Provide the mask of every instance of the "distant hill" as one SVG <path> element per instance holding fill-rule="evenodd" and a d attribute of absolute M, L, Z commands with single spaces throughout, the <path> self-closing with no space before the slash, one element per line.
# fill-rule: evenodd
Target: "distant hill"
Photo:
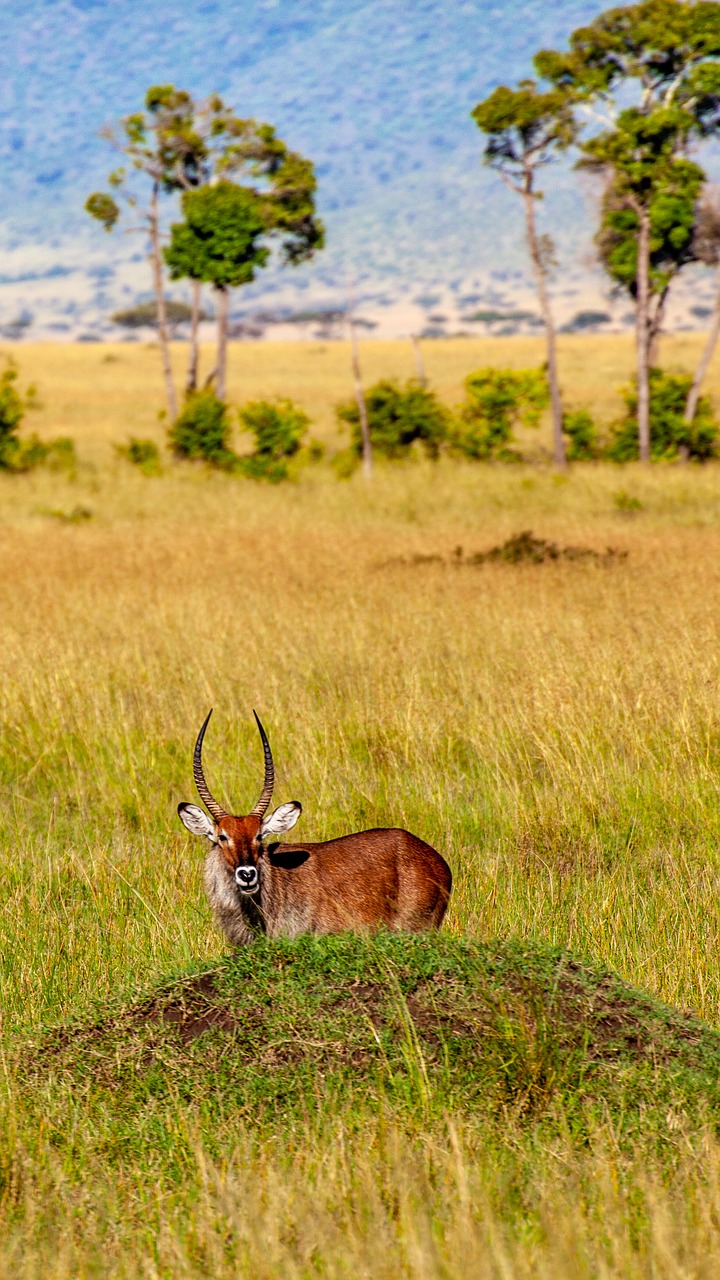
<path fill-rule="evenodd" d="M 100 184 L 115 159 L 97 133 L 102 124 L 139 107 L 149 84 L 171 81 L 199 95 L 217 89 L 242 112 L 273 121 L 284 137 L 315 160 L 320 182 L 320 205 L 328 227 L 328 251 L 292 278 L 293 288 L 332 293 L 353 273 L 365 289 L 384 288 L 393 296 L 415 286 L 462 284 L 489 274 L 523 283 L 526 273 L 519 208 L 497 179 L 480 165 L 482 139 L 468 112 L 494 85 L 530 73 L 532 55 L 539 47 L 564 44 L 571 29 L 601 9 L 593 0 L 569 0 L 553 7 L 542 0 L 322 0 L 310 5 L 284 0 L 208 0 L 199 3 L 127 0 L 27 0 L 20 22 L 12 5 L 0 9 L 0 37 L 8 56 L 1 99 L 3 180 L 0 190 L 0 317 L 23 308 L 95 315 L 148 286 L 141 240 L 103 235 L 81 211 L 86 194 Z M 583 199 L 568 173 L 546 207 L 563 221 L 572 247 L 583 239 Z M 252 293 L 267 293 L 268 280 Z"/>

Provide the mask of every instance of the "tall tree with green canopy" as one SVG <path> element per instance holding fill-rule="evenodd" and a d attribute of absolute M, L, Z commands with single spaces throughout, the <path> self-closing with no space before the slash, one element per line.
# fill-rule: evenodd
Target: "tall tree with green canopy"
<path fill-rule="evenodd" d="M 272 227 L 283 231 L 283 252 L 288 262 L 302 261 L 323 243 L 323 227 L 315 215 L 314 196 L 316 185 L 312 163 L 299 154 L 290 150 L 270 124 L 239 116 L 216 94 L 196 104 L 194 135 L 202 145 L 196 150 L 194 168 L 184 165 L 182 186 L 185 191 L 223 180 L 251 179 L 250 190 L 262 198 L 263 214 L 268 230 Z M 193 304 L 191 346 L 186 392 L 190 392 L 197 387 L 199 353 L 198 328 L 201 311 L 201 288 L 203 280 L 190 275 Z"/>
<path fill-rule="evenodd" d="M 600 119 L 603 128 L 584 142 L 582 164 L 607 174 L 609 198 L 604 205 L 604 235 L 613 274 L 619 271 L 631 288 L 636 306 L 636 326 L 639 454 L 643 461 L 650 460 L 649 382 L 650 352 L 654 340 L 659 304 L 684 254 L 691 255 L 687 221 L 688 202 L 698 194 L 704 175 L 686 156 L 692 143 L 717 131 L 720 103 L 720 5 L 703 0 L 646 0 L 639 4 L 611 9 L 572 34 L 568 52 L 543 51 L 534 58 L 538 73 L 585 104 L 590 118 Z M 653 267 L 653 254 L 662 256 L 662 241 L 673 250 L 668 260 Z"/>
<path fill-rule="evenodd" d="M 552 243 L 549 237 L 538 233 L 535 215 L 537 201 L 544 197 L 537 185 L 537 172 L 574 141 L 576 132 L 571 93 L 561 87 L 542 91 L 533 80 L 523 80 L 514 90 L 502 85 L 474 108 L 472 115 L 481 130 L 488 135 L 484 156 L 485 162 L 497 171 L 512 190 L 522 197 L 527 239 L 546 334 L 548 378 L 552 407 L 554 458 L 557 466 L 565 466 L 566 457 L 563 430 L 563 410 L 558 377 L 555 328 L 548 290 L 548 272 L 552 259 Z"/>
<path fill-rule="evenodd" d="M 282 260 L 293 266 L 310 258 L 324 244 L 324 229 L 314 210 L 316 182 L 312 162 L 287 148 L 271 126 L 248 120 L 228 124 L 223 149 L 216 162 L 213 184 L 183 193 L 182 206 L 184 221 L 172 224 L 170 244 L 163 251 L 172 279 L 186 278 L 211 284 L 216 292 L 218 331 L 217 360 L 214 373 L 218 398 L 225 398 L 229 290 L 254 280 L 256 270 L 267 265 L 272 244 L 279 243 Z"/>
<path fill-rule="evenodd" d="M 121 217 L 121 200 L 141 223 L 136 229 L 148 234 L 158 321 L 158 331 L 170 416 L 174 420 L 177 409 L 169 352 L 169 339 L 163 278 L 162 231 L 160 224 L 160 197 L 190 192 L 223 178 L 230 179 L 241 172 L 249 175 L 272 195 L 272 210 L 265 220 L 284 227 L 287 260 L 300 260 L 322 242 L 322 226 L 314 216 L 315 180 L 311 162 L 290 151 L 269 125 L 236 115 L 217 93 L 196 102 L 190 94 L 169 84 L 151 87 L 145 97 L 145 110 L 123 117 L 117 126 L 106 126 L 100 133 L 127 158 L 128 163 L 109 174 L 108 190 L 92 193 L 84 208 L 110 232 Z M 190 345 L 186 390 L 193 390 L 197 383 L 201 280 L 191 276 L 192 310 Z M 150 196 L 146 204 L 132 179 L 139 174 L 150 179 Z"/>
<path fill-rule="evenodd" d="M 163 251 L 172 278 L 187 278 L 211 284 L 215 290 L 218 331 L 217 359 L 215 373 L 217 396 L 222 400 L 225 394 L 227 332 L 229 289 L 253 281 L 256 269 L 266 264 L 270 250 L 263 242 L 266 229 L 261 207 L 254 194 L 227 181 L 186 193 L 182 198 L 183 222 L 172 224 L 170 244 Z"/>
<path fill-rule="evenodd" d="M 156 297 L 158 334 L 169 415 L 173 421 L 177 413 L 177 403 L 169 351 L 169 339 L 161 253 L 160 196 L 189 188 L 197 183 L 206 154 L 206 143 L 196 127 L 196 107 L 189 94 L 170 85 L 150 87 L 145 96 L 145 110 L 123 117 L 117 126 L 105 126 L 100 134 L 127 157 L 129 168 L 122 166 L 111 173 L 108 179 L 109 191 L 92 193 L 85 202 L 85 210 L 110 232 L 122 217 L 118 199 L 122 199 L 140 223 L 137 229 L 148 235 L 154 292 Z M 150 193 L 147 203 L 138 195 L 132 180 L 134 174 L 141 174 L 150 180 Z"/>
<path fill-rule="evenodd" d="M 704 180 L 702 168 L 677 154 L 683 129 L 691 128 L 688 114 L 670 106 L 645 115 L 635 107 L 620 113 L 615 127 L 586 142 L 582 164 L 612 173 L 600 236 L 601 251 L 613 277 L 624 281 L 636 303 L 636 324 L 639 457 L 643 461 L 650 461 L 649 372 L 669 286 L 679 267 L 693 258 L 692 242 L 695 203 Z"/>
<path fill-rule="evenodd" d="M 672 282 L 684 265 L 697 260 L 696 211 L 698 193 L 702 184 L 702 171 L 694 164 L 678 159 L 670 172 L 665 172 L 665 181 L 650 204 L 649 213 L 648 356 L 650 364 L 654 364 L 668 296 Z M 612 175 L 602 197 L 600 226 L 595 238 L 601 263 L 617 289 L 628 293 L 633 303 L 637 303 L 638 216 L 624 189 L 624 183 Z"/>

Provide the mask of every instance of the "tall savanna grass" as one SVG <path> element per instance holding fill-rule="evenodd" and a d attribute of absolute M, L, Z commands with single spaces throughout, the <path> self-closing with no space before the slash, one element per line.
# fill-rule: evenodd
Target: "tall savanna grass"
<path fill-rule="evenodd" d="M 251 1117 L 227 1117 L 237 1131 L 235 1153 L 221 1168 L 209 1159 L 191 1106 L 178 1102 L 177 1125 L 192 1156 L 173 1190 L 148 1184 L 145 1163 L 88 1156 L 90 1136 L 79 1121 L 76 1167 L 24 1132 L 12 1074 L 12 1047 L 41 1024 L 88 1016 L 97 1001 L 116 999 L 223 950 L 200 890 L 201 851 L 180 828 L 174 808 L 193 796 L 190 756 L 197 728 L 213 705 L 205 762 L 212 789 L 237 812 L 254 803 L 263 776 L 252 707 L 268 728 L 277 764 L 276 798 L 303 801 L 302 834 L 319 839 L 368 825 L 405 825 L 443 850 L 456 883 L 447 928 L 459 934 L 547 939 L 611 966 L 635 985 L 720 1023 L 720 711 L 720 469 L 578 467 L 561 479 L 544 468 L 412 463 L 339 483 L 325 464 L 309 467 L 295 484 L 272 488 L 178 464 L 149 479 L 112 454 L 111 443 L 130 434 L 162 437 L 156 351 L 119 346 L 25 348 L 17 355 L 45 401 L 38 429 L 76 437 L 80 462 L 75 478 L 42 472 L 0 480 L 0 1003 L 7 1066 L 0 1071 L 5 1139 L 0 1140 L 0 1275 L 664 1276 L 713 1274 L 718 1264 L 718 1154 L 712 1137 L 679 1129 L 672 1173 L 616 1151 L 611 1117 L 584 1151 L 568 1135 L 549 1144 L 508 1115 L 505 1135 L 464 1132 L 461 1118 L 405 1132 L 380 1114 L 358 1135 L 337 1110 L 306 1120 L 290 1134 L 254 1131 Z M 338 346 L 264 344 L 235 351 L 234 394 L 288 394 L 314 412 L 320 436 L 333 440 L 332 403 L 347 393 L 346 353 Z M 602 416 L 618 412 L 611 392 L 630 372 L 632 353 L 626 340 L 574 340 L 564 345 L 566 385 L 578 405 L 594 394 Z M 427 344 L 427 372 L 451 401 L 467 371 L 491 360 L 538 364 L 540 348 L 529 339 L 486 351 L 480 342 Z M 559 543 L 627 554 L 541 564 L 466 563 L 467 557 L 527 528 Z M 411 354 L 398 344 L 366 343 L 367 376 L 412 374 Z M 690 336 L 669 353 L 680 362 L 692 353 Z"/>

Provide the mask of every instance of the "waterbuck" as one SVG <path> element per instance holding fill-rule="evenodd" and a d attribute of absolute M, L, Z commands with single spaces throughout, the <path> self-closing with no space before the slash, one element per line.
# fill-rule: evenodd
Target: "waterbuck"
<path fill-rule="evenodd" d="M 198 792 L 211 817 L 196 805 L 181 803 L 177 811 L 187 830 L 212 842 L 204 867 L 204 886 L 218 924 L 233 945 L 249 943 L 258 933 L 295 937 L 303 933 L 333 933 L 345 930 L 371 931 L 382 926 L 400 930 L 417 931 L 440 927 L 446 910 L 452 883 L 451 871 L 441 854 L 419 838 L 401 829 L 372 829 L 317 843 L 280 843 L 275 839 L 294 827 L 303 809 L 297 801 L 287 802 L 266 816 L 274 788 L 274 770 L 271 750 L 261 722 L 254 711 L 264 753 L 265 777 L 259 800 L 247 816 L 231 816 L 214 799 L 204 778 L 201 748 L 212 710 L 201 727 L 193 753 L 193 773 Z"/>

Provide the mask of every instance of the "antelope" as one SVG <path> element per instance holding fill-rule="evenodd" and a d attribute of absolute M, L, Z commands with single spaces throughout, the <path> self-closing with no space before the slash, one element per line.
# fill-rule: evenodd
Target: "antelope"
<path fill-rule="evenodd" d="M 179 818 L 191 833 L 211 841 L 204 868 L 204 888 L 218 924 L 233 945 L 245 945 L 259 935 L 295 937 L 304 933 L 328 934 L 346 930 L 371 931 L 383 926 L 396 930 L 419 931 L 440 927 L 447 907 L 452 881 L 450 869 L 442 856 L 423 840 L 402 829 L 372 829 L 321 842 L 296 844 L 275 840 L 295 826 L 303 808 L 296 800 L 281 805 L 268 815 L 274 784 L 273 758 L 267 737 L 256 711 L 255 718 L 263 747 L 265 775 L 260 797 L 248 815 L 231 816 L 213 797 L 206 782 L 202 762 L 202 748 L 212 709 L 199 731 L 193 754 L 193 773 L 197 791 L 208 812 L 188 802 L 178 805 Z"/>

